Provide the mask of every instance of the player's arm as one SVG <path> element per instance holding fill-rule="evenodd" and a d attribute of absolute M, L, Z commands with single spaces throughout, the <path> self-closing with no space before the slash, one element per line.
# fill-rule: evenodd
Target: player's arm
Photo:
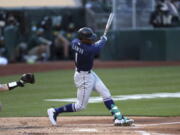
<path fill-rule="evenodd" d="M 105 36 L 101 36 L 100 40 L 99 40 L 95 43 L 95 47 L 101 48 L 105 45 L 107 41 L 107 37 Z"/>
<path fill-rule="evenodd" d="M 105 36 L 101 36 L 100 40 L 97 41 L 94 46 L 93 51 L 93 52 L 98 53 L 99 53 L 100 49 L 103 48 L 107 41 L 107 37 Z"/>
<path fill-rule="evenodd" d="M 10 82 L 6 84 L 1 84 L 0 87 L 0 91 L 8 91 L 13 89 L 19 86 L 19 87 L 23 87 L 23 84 L 20 83 L 22 82 L 16 81 L 12 82 Z"/>
<path fill-rule="evenodd" d="M 7 84 L 0 84 L 0 91 L 8 91 L 9 89 Z"/>
<path fill-rule="evenodd" d="M 34 74 L 30 73 L 26 73 L 28 74 L 23 74 L 20 79 L 20 80 L 12 82 L 10 82 L 6 84 L 1 84 L 0 87 L 0 91 L 3 91 L 12 90 L 17 87 L 22 87 L 27 83 L 31 83 L 31 84 L 35 83 L 35 79 Z"/>

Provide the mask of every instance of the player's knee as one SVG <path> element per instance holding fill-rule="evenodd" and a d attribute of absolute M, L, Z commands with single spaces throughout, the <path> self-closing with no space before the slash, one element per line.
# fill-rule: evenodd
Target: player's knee
<path fill-rule="evenodd" d="M 80 111 L 85 109 L 87 107 L 85 105 L 75 104 L 75 107 L 76 111 Z"/>
<path fill-rule="evenodd" d="M 84 110 L 86 107 L 84 106 L 82 106 L 78 108 L 78 111 Z"/>
<path fill-rule="evenodd" d="M 112 100 L 112 99 L 111 95 L 107 95 L 103 96 L 103 101 Z"/>

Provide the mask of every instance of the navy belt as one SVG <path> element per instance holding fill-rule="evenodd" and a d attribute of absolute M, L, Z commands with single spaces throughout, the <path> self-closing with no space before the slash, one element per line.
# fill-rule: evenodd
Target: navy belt
<path fill-rule="evenodd" d="M 77 72 L 81 73 L 79 72 L 84 72 L 91 73 L 91 70 L 85 71 L 77 69 Z"/>

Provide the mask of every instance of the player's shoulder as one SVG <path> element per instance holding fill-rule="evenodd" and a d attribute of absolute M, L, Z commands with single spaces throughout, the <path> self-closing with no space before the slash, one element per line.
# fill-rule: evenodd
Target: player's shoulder
<path fill-rule="evenodd" d="M 80 42 L 80 40 L 76 38 L 77 39 L 72 40 L 72 44 L 79 44 Z"/>

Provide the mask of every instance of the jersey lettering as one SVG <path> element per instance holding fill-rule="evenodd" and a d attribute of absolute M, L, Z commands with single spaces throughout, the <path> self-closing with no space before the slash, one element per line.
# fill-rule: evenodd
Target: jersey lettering
<path fill-rule="evenodd" d="M 75 45 L 73 45 L 72 48 L 73 49 L 79 53 L 82 54 L 84 53 L 84 50 L 81 48 Z"/>

